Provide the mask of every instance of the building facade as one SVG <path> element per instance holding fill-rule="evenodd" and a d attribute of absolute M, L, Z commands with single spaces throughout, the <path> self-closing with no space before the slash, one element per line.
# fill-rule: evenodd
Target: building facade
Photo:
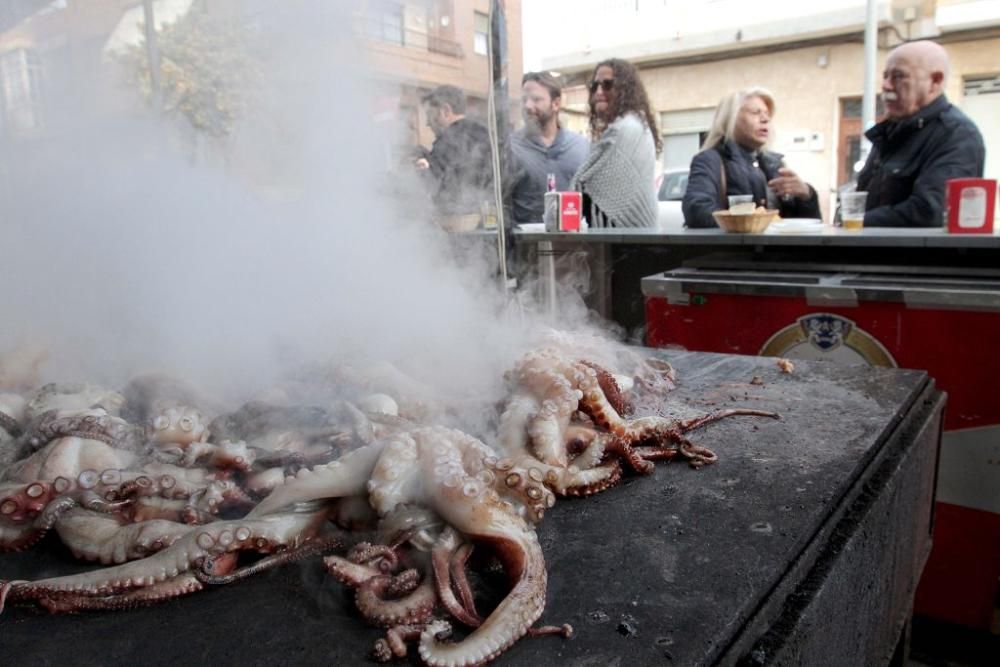
<path fill-rule="evenodd" d="M 373 75 L 380 85 L 379 112 L 398 114 L 405 127 L 408 141 L 425 145 L 433 141 L 419 102 L 422 96 L 439 85 L 448 84 L 462 88 L 468 96 L 470 112 L 481 117 L 486 117 L 489 83 L 488 47 L 490 0 L 370 0 L 361 3 L 355 15 L 356 33 L 364 37 Z M 516 109 L 512 101 L 520 95 L 520 81 L 523 71 L 521 33 L 521 0 L 506 0 L 504 4 L 507 24 L 508 76 L 511 110 Z"/>
<path fill-rule="evenodd" d="M 356 72 L 376 82 L 368 111 L 405 143 L 429 145 L 433 139 L 419 103 L 422 96 L 438 85 L 449 84 L 462 88 L 469 97 L 471 113 L 485 116 L 489 86 L 488 47 L 491 0 L 359 0 L 355 4 L 315 7 L 348 16 L 359 45 Z M 107 65 L 109 52 L 143 44 L 143 3 L 139 0 L 17 0 L 0 13 L 0 139 L 9 147 L 36 140 L 54 131 L 51 107 L 56 98 L 71 99 L 74 87 L 93 87 L 95 80 L 122 76 Z M 158 29 L 196 10 L 218 17 L 238 16 L 254 29 L 281 17 L 283 10 L 280 0 L 151 0 Z M 507 108 L 515 111 L 522 69 L 520 0 L 505 0 L 508 51 L 507 72 L 512 86 Z M 94 100 L 94 96 L 76 96 L 107 107 L 96 111 L 112 115 L 126 112 L 121 101 Z"/>

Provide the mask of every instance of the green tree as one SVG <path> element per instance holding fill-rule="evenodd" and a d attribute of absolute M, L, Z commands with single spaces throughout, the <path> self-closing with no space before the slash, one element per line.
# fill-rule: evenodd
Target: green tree
<path fill-rule="evenodd" d="M 160 79 L 163 113 L 183 119 L 194 129 L 217 139 L 223 139 L 230 135 L 236 122 L 246 111 L 258 74 L 258 64 L 252 54 L 252 33 L 241 21 L 234 21 L 232 17 L 214 16 L 206 11 L 193 7 L 188 13 L 173 23 L 161 26 L 156 35 L 160 59 Z M 146 44 L 144 40 L 120 53 L 117 58 L 126 69 L 127 75 L 148 102 L 153 102 L 153 90 Z"/>

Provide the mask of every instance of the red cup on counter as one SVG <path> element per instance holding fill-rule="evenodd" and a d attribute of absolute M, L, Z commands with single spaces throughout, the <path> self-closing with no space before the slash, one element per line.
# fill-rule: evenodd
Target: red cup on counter
<path fill-rule="evenodd" d="M 946 219 L 949 233 L 993 233 L 994 214 L 997 188 L 997 181 L 993 179 L 962 178 L 946 180 Z"/>

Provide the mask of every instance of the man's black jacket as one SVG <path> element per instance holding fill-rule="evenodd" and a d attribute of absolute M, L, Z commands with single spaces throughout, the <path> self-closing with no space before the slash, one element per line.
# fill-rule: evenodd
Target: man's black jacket
<path fill-rule="evenodd" d="M 973 122 L 942 95 L 915 114 L 899 121 L 882 121 L 865 133 L 872 144 L 872 149 L 858 179 L 857 190 L 868 192 L 864 226 L 921 227 L 935 227 L 944 224 L 945 183 L 948 179 L 981 177 L 984 169 L 985 151 L 983 138 Z"/>
<path fill-rule="evenodd" d="M 432 199 L 439 212 L 446 214 L 463 214 L 479 212 L 483 201 L 493 199 L 492 182 L 491 145 L 487 128 L 481 123 L 470 118 L 462 118 L 449 125 L 434 142 L 428 159 L 430 167 L 429 171 L 434 181 Z"/>

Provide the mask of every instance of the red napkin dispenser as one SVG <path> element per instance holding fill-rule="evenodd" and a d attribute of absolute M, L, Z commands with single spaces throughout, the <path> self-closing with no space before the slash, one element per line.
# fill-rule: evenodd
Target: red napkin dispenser
<path fill-rule="evenodd" d="M 546 231 L 568 231 L 579 232 L 581 227 L 582 203 L 582 194 L 578 192 L 546 192 L 544 198 L 544 221 Z"/>
<path fill-rule="evenodd" d="M 962 178 L 946 180 L 946 195 L 947 199 L 946 218 L 949 233 L 992 233 L 993 229 L 997 182 L 995 179 Z"/>

